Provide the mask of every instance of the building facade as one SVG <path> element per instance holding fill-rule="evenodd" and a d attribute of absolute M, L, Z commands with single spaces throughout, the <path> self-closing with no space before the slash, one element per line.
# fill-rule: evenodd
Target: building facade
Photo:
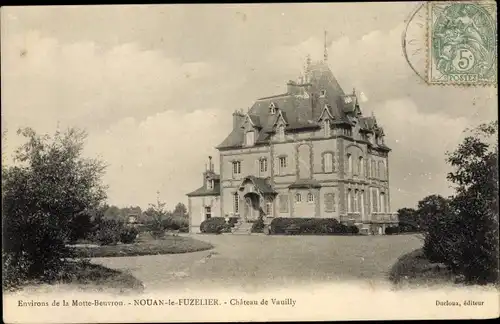
<path fill-rule="evenodd" d="M 382 234 L 387 226 L 397 225 L 397 216 L 390 212 L 389 168 L 389 149 L 385 144 L 383 128 L 378 124 L 374 115 L 363 116 L 356 91 L 345 94 L 325 61 L 313 63 L 308 59 L 305 70 L 299 81 L 288 81 L 286 93 L 258 99 L 247 112 L 237 111 L 233 113 L 233 127 L 229 134 L 217 148 L 219 152 L 219 174 L 215 173 L 211 158 L 203 177 L 203 186 L 188 195 L 191 232 L 198 232 L 200 223 L 207 218 L 215 216 L 238 217 L 241 222 L 251 222 L 262 216 L 268 224 L 274 217 L 303 217 L 334 218 L 344 223 L 355 223 L 363 232 Z"/>

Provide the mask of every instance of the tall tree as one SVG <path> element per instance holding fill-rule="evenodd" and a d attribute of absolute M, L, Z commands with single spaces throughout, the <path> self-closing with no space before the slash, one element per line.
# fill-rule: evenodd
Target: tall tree
<path fill-rule="evenodd" d="M 187 209 L 185 205 L 183 203 L 179 202 L 175 207 L 173 211 L 173 216 L 182 217 L 186 217 L 187 213 Z"/>
<path fill-rule="evenodd" d="M 17 132 L 26 138 L 26 143 L 15 152 L 13 166 L 7 166 L 3 169 L 2 180 L 4 252 L 4 266 L 8 266 L 12 275 L 20 277 L 34 277 L 47 276 L 56 272 L 64 257 L 69 256 L 64 244 L 70 236 L 75 223 L 83 219 L 102 204 L 106 196 L 105 188 L 100 181 L 106 166 L 100 160 L 84 158 L 82 154 L 86 135 L 84 131 L 72 128 L 64 132 L 57 131 L 53 137 L 38 135 L 33 129 L 25 128 Z"/>
<path fill-rule="evenodd" d="M 458 214 L 457 221 L 460 226 L 461 240 L 458 245 L 454 258 L 459 265 L 460 270 L 465 276 L 468 282 L 486 283 L 498 280 L 499 232 L 498 186 L 498 120 L 487 124 L 483 124 L 472 130 L 455 151 L 448 153 L 448 161 L 454 169 L 447 177 L 456 187 L 456 194 L 453 198 L 452 205 Z"/>

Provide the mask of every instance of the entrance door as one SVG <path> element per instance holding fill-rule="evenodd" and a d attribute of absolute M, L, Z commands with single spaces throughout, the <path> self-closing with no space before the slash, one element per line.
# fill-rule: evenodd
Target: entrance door
<path fill-rule="evenodd" d="M 246 207 L 246 213 L 245 217 L 247 221 L 252 221 L 257 219 L 259 215 L 259 210 L 260 200 L 258 195 L 256 194 L 250 193 L 245 196 Z"/>

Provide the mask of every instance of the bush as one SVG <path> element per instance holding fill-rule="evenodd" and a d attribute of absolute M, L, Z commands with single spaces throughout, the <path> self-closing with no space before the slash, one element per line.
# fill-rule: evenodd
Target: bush
<path fill-rule="evenodd" d="M 393 227 L 386 227 L 385 232 L 385 234 L 390 235 L 395 234 L 399 234 L 400 232 L 400 228 L 397 226 Z"/>
<path fill-rule="evenodd" d="M 21 284 L 27 280 L 47 282 L 58 279 L 64 271 L 64 262 L 73 255 L 66 245 L 68 241 L 82 235 L 86 231 L 74 232 L 81 224 L 83 230 L 89 218 L 77 216 L 97 208 L 105 198 L 105 189 L 100 182 L 106 166 L 100 161 L 82 157 L 86 134 L 78 129 L 69 129 L 64 132 L 56 131 L 53 137 L 46 135 L 39 136 L 34 130 L 27 128 L 19 130 L 18 134 L 26 137 L 26 142 L 15 151 L 13 158 L 13 165 L 2 165 L 2 189 L 3 253 L 4 287 L 8 288 Z"/>
<path fill-rule="evenodd" d="M 121 239 L 121 235 L 124 229 L 124 224 L 116 220 L 108 219 L 103 219 L 97 224 L 97 228 L 94 233 L 90 236 L 90 240 L 101 245 L 114 245 L 118 243 Z"/>
<path fill-rule="evenodd" d="M 227 231 L 227 228 L 225 218 L 221 217 L 213 217 L 203 221 L 200 225 L 200 231 L 203 233 L 219 234 L 223 232 L 223 231 Z"/>
<path fill-rule="evenodd" d="M 254 233 L 263 233 L 264 225 L 265 227 L 264 221 L 262 216 L 259 216 L 259 217 L 256 222 L 255 221 L 252 225 L 251 232 Z"/>
<path fill-rule="evenodd" d="M 123 243 L 128 244 L 132 243 L 136 240 L 137 236 L 139 233 L 138 229 L 134 227 L 127 227 L 123 228 L 120 234 L 120 241 Z"/>
<path fill-rule="evenodd" d="M 285 234 L 293 232 L 297 232 L 297 234 L 328 234 L 332 235 L 339 234 L 356 234 L 360 232 L 357 226 L 347 226 L 332 218 L 274 218 L 270 225 L 270 234 Z M 294 225 L 295 230 L 290 230 L 290 225 Z"/>

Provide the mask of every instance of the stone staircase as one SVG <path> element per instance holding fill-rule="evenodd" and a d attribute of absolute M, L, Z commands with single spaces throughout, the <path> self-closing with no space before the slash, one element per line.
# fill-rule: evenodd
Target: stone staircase
<path fill-rule="evenodd" d="M 252 223 L 244 222 L 239 222 L 235 224 L 235 225 L 232 229 L 232 234 L 248 235 L 251 234 Z"/>

